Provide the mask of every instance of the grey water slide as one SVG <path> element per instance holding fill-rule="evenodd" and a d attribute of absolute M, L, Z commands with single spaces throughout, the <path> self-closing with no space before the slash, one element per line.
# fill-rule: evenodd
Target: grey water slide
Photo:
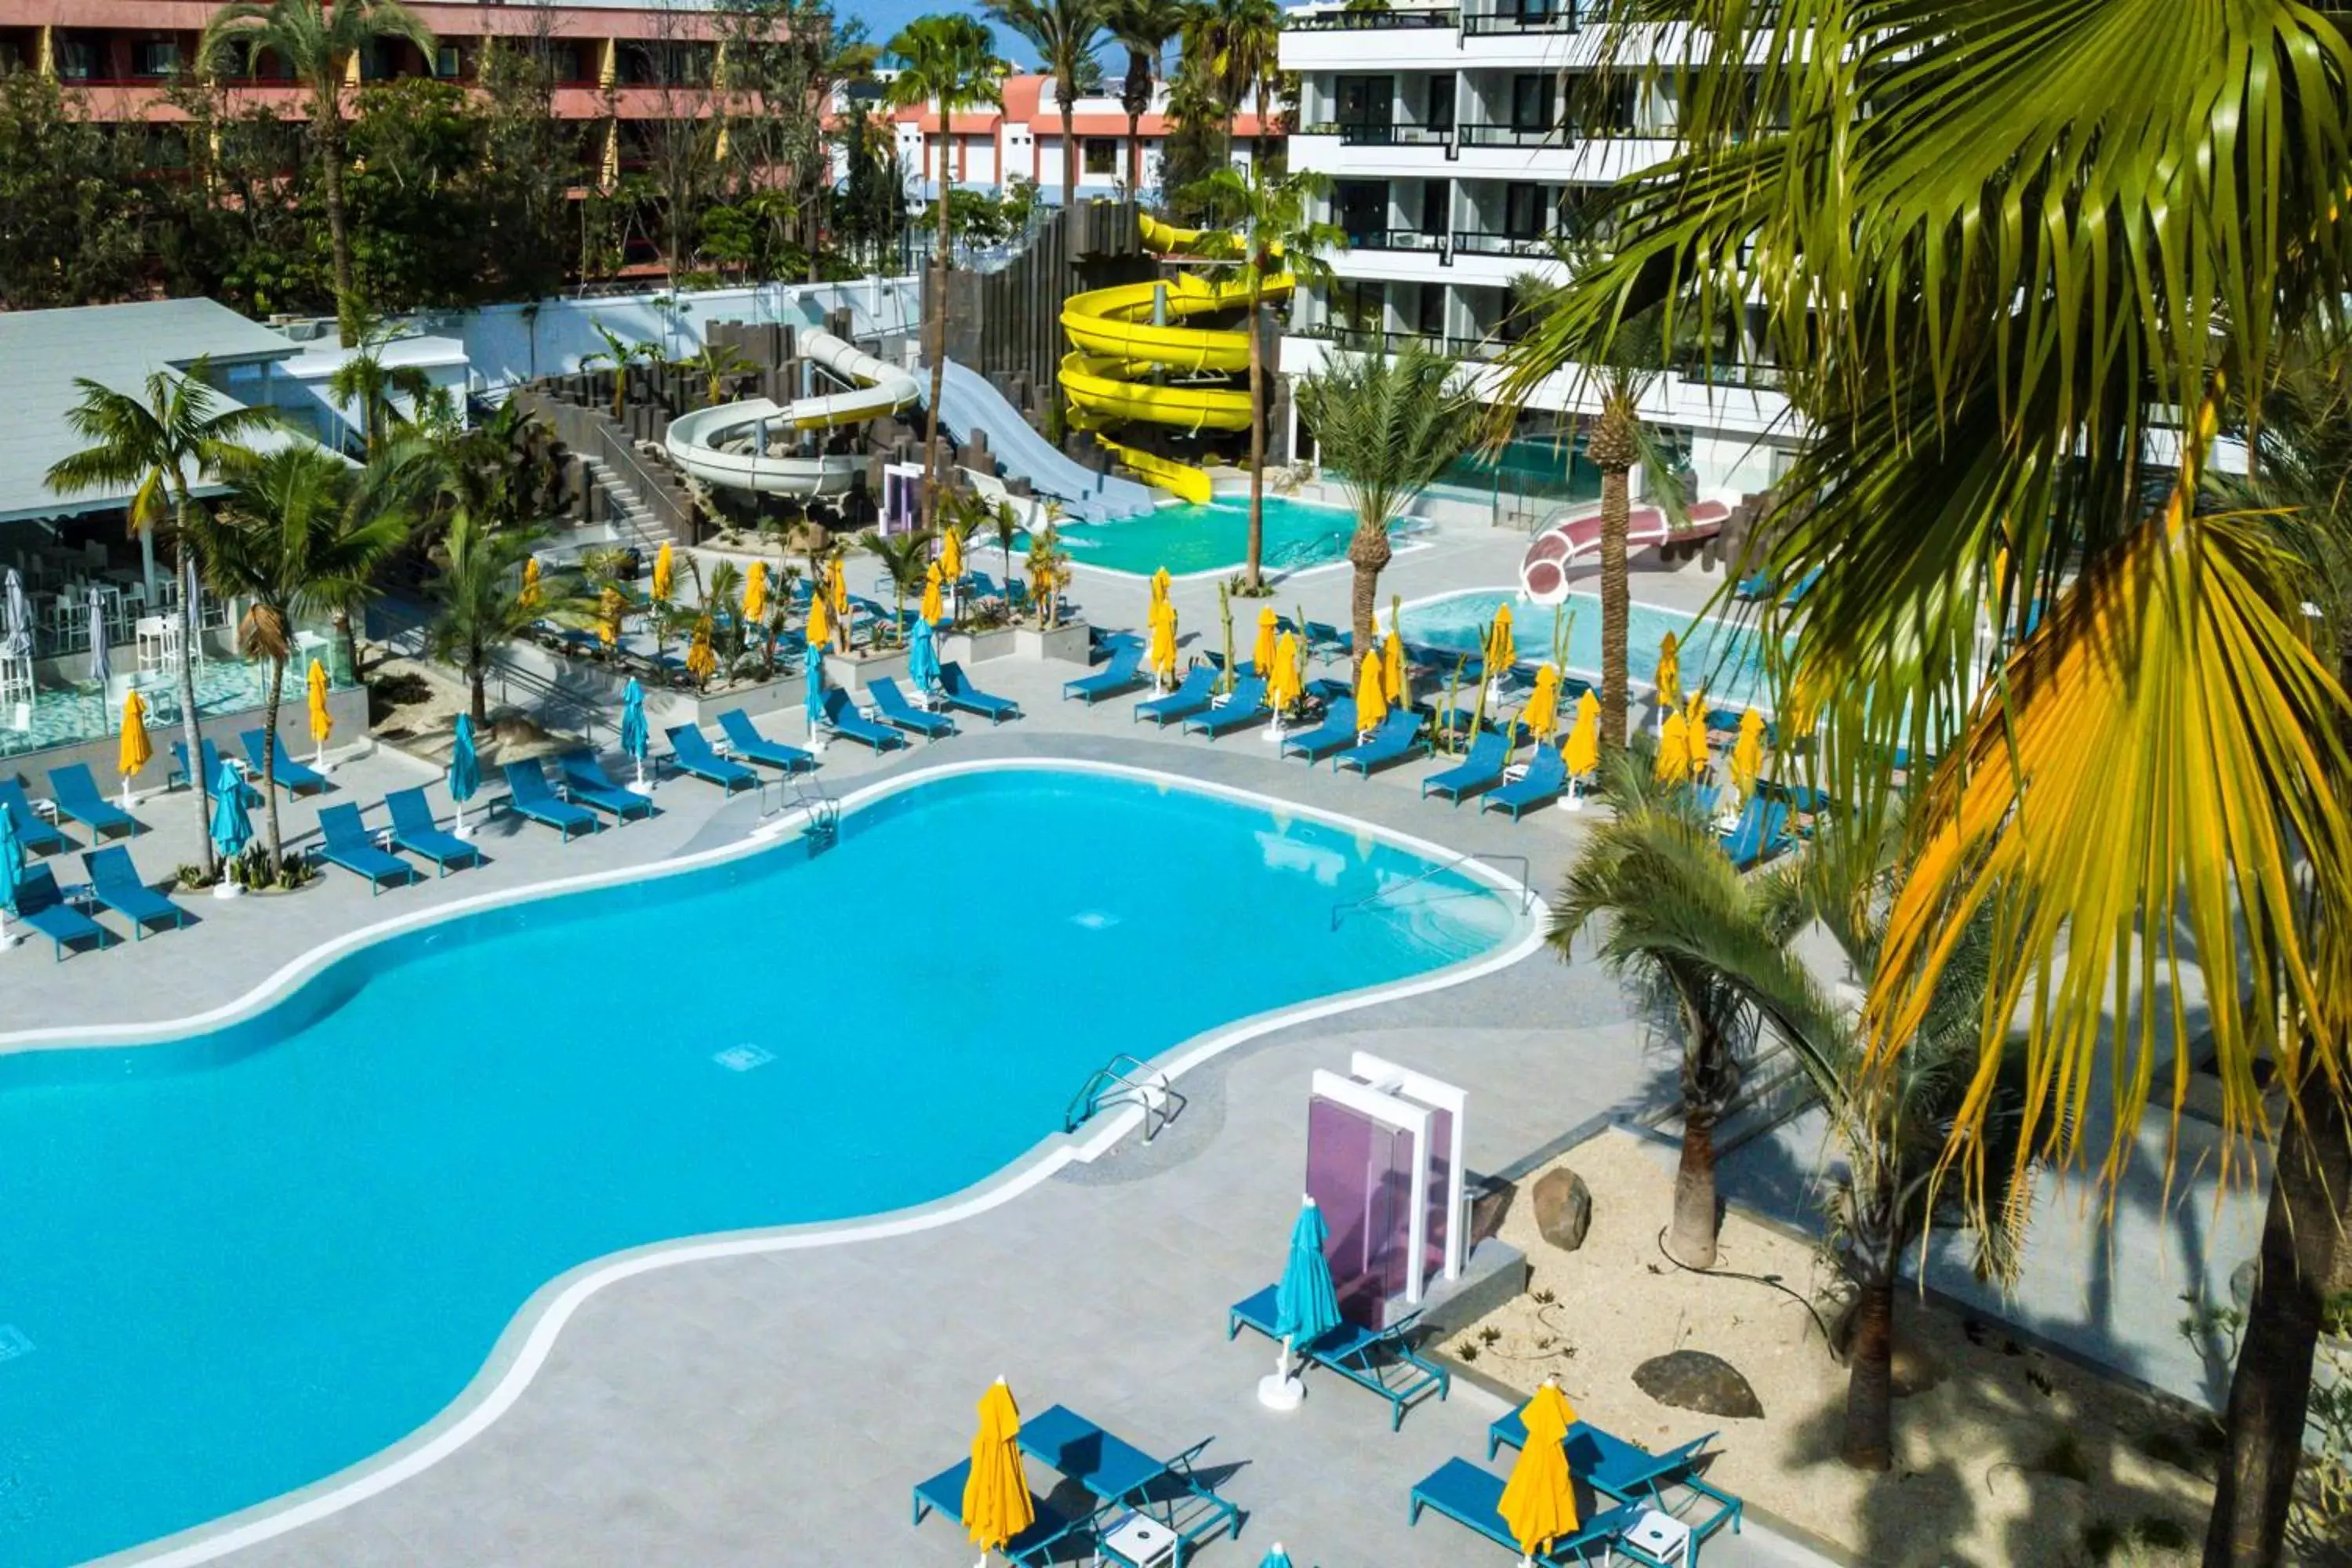
<path fill-rule="evenodd" d="M 947 431 L 960 442 L 970 442 L 974 430 L 984 432 L 987 447 L 1009 477 L 1024 478 L 1038 494 L 1056 500 L 1075 521 L 1094 521 L 1147 514 L 1156 505 L 1150 489 L 1133 481 L 1097 473 L 1070 458 L 1033 428 L 981 374 L 949 359 L 942 380 L 941 417 Z M 928 401 L 929 380 L 927 367 L 916 375 L 921 395 Z"/>

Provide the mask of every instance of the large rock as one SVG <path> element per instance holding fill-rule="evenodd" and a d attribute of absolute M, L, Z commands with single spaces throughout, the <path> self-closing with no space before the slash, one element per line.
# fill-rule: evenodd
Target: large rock
<path fill-rule="evenodd" d="M 1633 1379 L 1644 1393 L 1661 1405 L 1713 1415 L 1735 1418 L 1760 1418 L 1766 1414 L 1750 1384 L 1738 1370 L 1720 1358 L 1701 1351 L 1681 1350 L 1647 1360 L 1633 1370 Z"/>
<path fill-rule="evenodd" d="M 1580 1248 L 1590 1226 L 1591 1197 L 1586 1184 L 1572 1171 L 1563 1168 L 1549 1173 L 1536 1183 L 1532 1190 L 1533 1211 L 1539 1234 L 1550 1244 L 1569 1252 Z"/>

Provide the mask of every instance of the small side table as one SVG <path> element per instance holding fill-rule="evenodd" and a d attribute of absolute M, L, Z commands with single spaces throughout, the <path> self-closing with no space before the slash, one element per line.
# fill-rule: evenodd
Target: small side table
<path fill-rule="evenodd" d="M 1624 1536 L 1625 1541 L 1658 1561 L 1666 1562 L 1679 1561 L 1687 1568 L 1693 1560 L 1692 1532 L 1685 1522 L 1662 1511 L 1652 1510 L 1643 1513 Z"/>
<path fill-rule="evenodd" d="M 1130 1512 L 1100 1537 L 1095 1560 L 1097 1568 L 1106 1563 L 1123 1568 L 1156 1568 L 1160 1563 L 1172 1563 L 1179 1542 L 1176 1533 L 1168 1527 L 1139 1513 Z"/>

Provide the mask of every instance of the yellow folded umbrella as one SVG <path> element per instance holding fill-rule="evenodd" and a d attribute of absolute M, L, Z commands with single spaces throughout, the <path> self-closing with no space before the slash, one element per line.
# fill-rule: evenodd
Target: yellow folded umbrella
<path fill-rule="evenodd" d="M 1679 671 L 1677 637 L 1669 630 L 1662 639 L 1660 656 L 1656 666 L 1654 684 L 1658 701 L 1662 708 L 1679 708 L 1682 702 Z"/>
<path fill-rule="evenodd" d="M 308 714 L 311 739 L 322 749 L 333 731 L 333 719 L 329 708 L 330 680 L 322 663 L 315 658 L 310 661 L 308 676 Z"/>
<path fill-rule="evenodd" d="M 698 622 L 686 662 L 688 671 L 698 683 L 707 682 L 716 671 L 717 665 L 711 641 L 713 626 L 710 616 L 705 615 Z"/>
<path fill-rule="evenodd" d="M 1575 719 L 1570 734 L 1563 746 L 1563 760 L 1570 777 L 1583 777 L 1595 773 L 1599 760 L 1599 742 L 1598 721 L 1601 706 L 1597 697 L 1589 688 L 1578 699 Z"/>
<path fill-rule="evenodd" d="M 1684 714 L 1691 774 L 1695 779 L 1703 776 L 1710 765 L 1706 696 L 1703 689 L 1693 693 L 1685 707 Z"/>
<path fill-rule="evenodd" d="M 918 612 L 926 621 L 936 623 L 943 617 L 942 589 L 942 569 L 937 561 L 928 567 Z"/>
<path fill-rule="evenodd" d="M 1176 614 L 1171 604 L 1162 601 L 1151 608 L 1147 646 L 1147 665 L 1162 682 L 1172 679 L 1176 668 L 1178 635 Z"/>
<path fill-rule="evenodd" d="M 1660 737 L 1654 771 L 1654 777 L 1660 783 L 1674 784 L 1687 782 L 1690 777 L 1690 758 L 1686 723 L 1679 709 L 1668 711 Z"/>
<path fill-rule="evenodd" d="M 656 601 L 666 602 L 671 600 L 674 585 L 674 560 L 672 544 L 666 542 L 659 547 L 654 565 L 651 595 Z"/>
<path fill-rule="evenodd" d="M 1539 1387 L 1522 1413 L 1527 1436 L 1496 1510 L 1527 1557 L 1547 1549 L 1550 1541 L 1575 1532 L 1579 1521 L 1564 1441 L 1576 1416 L 1558 1386 L 1548 1381 Z"/>
<path fill-rule="evenodd" d="M 1381 660 L 1368 654 L 1361 661 L 1356 690 L 1357 725 L 1360 731 L 1374 730 L 1382 722 L 1387 715 L 1389 703 Z"/>
<path fill-rule="evenodd" d="M 838 554 L 829 562 L 827 575 L 827 592 L 831 600 L 831 609 L 835 621 L 846 626 L 849 617 L 849 600 L 843 561 Z"/>
<path fill-rule="evenodd" d="M 756 625 L 764 619 L 768 605 L 768 572 L 764 561 L 755 561 L 748 572 L 743 604 L 743 615 L 746 622 Z"/>
<path fill-rule="evenodd" d="M 526 559 L 518 601 L 526 608 L 536 608 L 541 599 L 541 566 L 536 556 Z"/>
<path fill-rule="evenodd" d="M 943 535 L 939 561 L 939 567 L 944 578 L 950 581 L 958 580 L 965 574 L 961 538 L 959 533 L 951 531 Z"/>
<path fill-rule="evenodd" d="M 1538 742 L 1548 739 L 1557 725 L 1559 671 L 1547 661 L 1538 668 L 1533 690 L 1520 716 L 1520 720 Z"/>
<path fill-rule="evenodd" d="M 1751 706 L 1741 716 L 1738 737 L 1731 753 L 1730 768 L 1733 784 L 1743 799 L 1753 792 L 1760 774 L 1766 721 Z"/>
<path fill-rule="evenodd" d="M 1385 666 L 1382 676 L 1385 695 L 1390 701 L 1401 705 L 1409 702 L 1409 694 L 1404 650 L 1400 633 L 1392 629 L 1388 635 L 1381 651 Z"/>
<path fill-rule="evenodd" d="M 600 598 L 600 611 L 597 628 L 599 639 L 608 650 L 617 647 L 625 608 L 622 595 L 616 587 L 607 585 Z"/>
<path fill-rule="evenodd" d="M 1020 1418 L 1016 1404 L 1002 1377 L 990 1385 L 978 1405 L 979 1419 L 961 1503 L 961 1519 L 970 1541 L 986 1552 L 999 1550 L 1034 1523 L 1035 1514 L 1018 1444 Z"/>
<path fill-rule="evenodd" d="M 152 745 L 145 726 L 147 709 L 142 698 L 134 691 L 127 693 L 121 717 L 118 766 L 118 772 L 126 781 L 142 771 L 152 758 Z"/>
<path fill-rule="evenodd" d="M 1295 634 L 1286 631 L 1279 636 L 1267 680 L 1267 703 L 1278 714 L 1298 700 L 1302 689 L 1300 651 Z"/>
<path fill-rule="evenodd" d="M 1513 630 L 1513 619 L 1509 605 L 1506 603 L 1497 606 L 1484 650 L 1484 658 L 1489 676 L 1500 674 L 1516 663 L 1516 644 Z"/>
<path fill-rule="evenodd" d="M 820 592 L 811 597 L 804 637 L 809 647 L 814 652 L 820 652 L 830 645 L 832 635 L 825 595 Z"/>
<path fill-rule="evenodd" d="M 1271 605 L 1261 608 L 1251 660 L 1255 672 L 1262 678 L 1270 673 L 1276 656 L 1277 616 Z"/>
<path fill-rule="evenodd" d="M 1150 580 L 1150 601 L 1155 605 L 1168 602 L 1171 578 L 1166 568 L 1162 566 L 1155 570 Z"/>

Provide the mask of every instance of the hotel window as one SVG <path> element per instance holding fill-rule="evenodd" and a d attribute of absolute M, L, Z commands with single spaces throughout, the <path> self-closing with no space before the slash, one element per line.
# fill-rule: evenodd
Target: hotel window
<path fill-rule="evenodd" d="M 140 78 L 164 78 L 175 75 L 179 68 L 179 48 L 176 39 L 166 37 L 134 39 L 131 48 L 131 68 L 133 76 Z"/>
<path fill-rule="evenodd" d="M 61 79 L 72 81 L 87 81 L 100 79 L 98 65 L 100 56 L 95 42 L 86 36 L 58 34 L 53 43 L 54 73 Z"/>
<path fill-rule="evenodd" d="M 1512 79 L 1510 99 L 1510 128 L 1516 132 L 1533 132 L 1551 130 L 1553 123 L 1552 83 L 1549 75 L 1529 73 L 1517 75 Z"/>
<path fill-rule="evenodd" d="M 1090 137 L 1083 140 L 1083 172 L 1089 175 L 1110 175 L 1116 174 L 1118 163 L 1116 140 L 1112 138 Z"/>
<path fill-rule="evenodd" d="M 1534 184 L 1515 182 L 1507 186 L 1504 230 L 1506 237 L 1514 239 L 1531 239 L 1538 237 L 1543 232 L 1544 204 L 1540 186 Z"/>
<path fill-rule="evenodd" d="M 1454 127 L 1455 106 L 1455 78 L 1447 72 L 1432 76 L 1428 82 L 1425 123 L 1433 131 L 1449 131 Z"/>
<path fill-rule="evenodd" d="M 434 75 L 444 79 L 455 79 L 460 76 L 463 64 L 461 51 L 457 45 L 444 43 L 436 47 L 434 63 Z"/>
<path fill-rule="evenodd" d="M 1444 285 L 1425 283 L 1420 285 L 1415 329 L 1423 336 L 1441 339 L 1445 336 L 1445 310 L 1446 292 Z"/>
<path fill-rule="evenodd" d="M 1444 179 L 1432 179 L 1424 182 L 1423 188 L 1421 221 L 1421 232 L 1427 236 L 1444 236 L 1451 227 L 1451 181 Z"/>

